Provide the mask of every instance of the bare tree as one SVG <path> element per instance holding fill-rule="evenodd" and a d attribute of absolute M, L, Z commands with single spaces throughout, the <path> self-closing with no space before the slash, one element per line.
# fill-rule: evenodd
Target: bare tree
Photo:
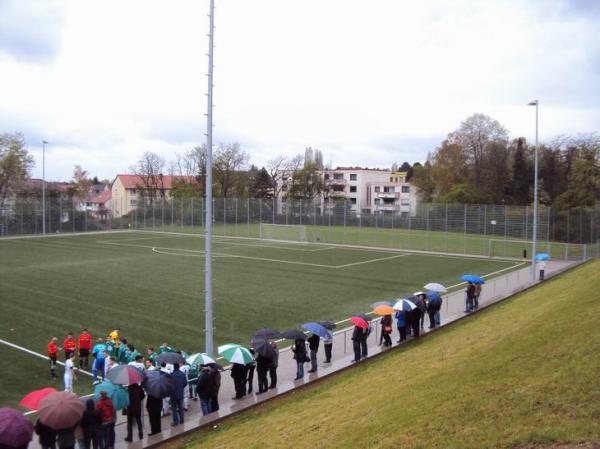
<path fill-rule="evenodd" d="M 71 189 L 73 195 L 82 200 L 86 198 L 89 193 L 90 189 L 93 184 L 93 180 L 89 178 L 89 173 L 85 170 L 79 165 L 74 165 L 73 176 L 71 183 L 72 184 Z"/>
<path fill-rule="evenodd" d="M 245 151 L 241 150 L 238 143 L 225 145 L 220 143 L 215 155 L 214 166 L 216 181 L 220 188 L 220 193 L 222 197 L 227 197 L 234 189 L 239 181 L 239 172 L 245 168 L 249 160 L 249 156 Z"/>
<path fill-rule="evenodd" d="M 152 152 L 145 152 L 136 165 L 130 168 L 140 179 L 139 189 L 142 196 L 151 204 L 155 201 L 159 194 L 163 198 L 165 193 L 164 186 L 163 172 L 166 164 L 164 158 L 157 154 Z"/>
<path fill-rule="evenodd" d="M 25 179 L 29 176 L 29 172 L 34 164 L 34 159 L 28 152 L 25 147 L 25 141 L 22 133 L 17 132 L 13 134 L 0 134 L 0 209 L 3 205 L 6 198 L 11 191 L 15 191 Z"/>

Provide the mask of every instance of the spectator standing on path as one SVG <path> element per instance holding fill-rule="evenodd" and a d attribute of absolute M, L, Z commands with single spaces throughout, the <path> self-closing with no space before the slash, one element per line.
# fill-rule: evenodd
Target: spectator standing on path
<path fill-rule="evenodd" d="M 115 440 L 115 432 L 114 428 L 116 417 L 115 410 L 112 401 L 108 396 L 106 391 L 102 390 L 100 392 L 100 398 L 96 404 L 96 409 L 100 410 L 102 417 L 101 433 L 100 442 L 101 440 L 100 447 L 104 449 L 113 448 Z"/>
<path fill-rule="evenodd" d="M 415 292 L 414 295 L 415 299 L 414 304 L 416 305 L 419 312 L 419 316 L 417 321 L 419 322 L 419 326 L 416 327 L 419 331 L 424 328 L 424 323 L 425 315 L 427 312 L 426 294 L 422 292 Z M 415 338 L 419 336 L 418 334 L 415 334 Z M 413 325 L 413 331 L 415 328 L 414 323 Z"/>
<path fill-rule="evenodd" d="M 546 265 L 546 261 L 542 260 L 538 263 L 539 271 L 539 281 L 544 281 Z M 479 283 L 479 287 L 481 290 L 481 286 Z"/>
<path fill-rule="evenodd" d="M 392 327 L 393 321 L 391 315 L 384 315 L 381 320 L 381 335 L 384 342 L 384 346 L 388 347 L 392 345 L 392 341 L 390 335 L 392 332 Z"/>
<path fill-rule="evenodd" d="M 127 407 L 127 434 L 125 441 L 129 442 L 133 441 L 132 435 L 134 419 L 137 426 L 139 439 L 143 439 L 142 410 L 142 404 L 145 394 L 142 388 L 137 384 L 132 384 L 127 387 L 129 396 L 129 404 Z"/>
<path fill-rule="evenodd" d="M 308 339 L 309 345 L 310 355 L 311 369 L 307 372 L 312 373 L 317 372 L 317 354 L 319 346 L 320 341 L 320 337 L 316 334 L 313 333 Z"/>
<path fill-rule="evenodd" d="M 417 307 L 410 312 L 411 316 L 410 320 L 412 325 L 412 330 L 415 338 L 419 338 L 420 334 L 421 322 L 423 315 L 426 311 L 426 306 L 424 301 L 420 292 L 417 293 L 420 293 L 413 296 L 413 302 Z"/>
<path fill-rule="evenodd" d="M 89 365 L 89 355 L 92 348 L 92 341 L 93 343 L 92 335 L 89 333 L 87 328 L 84 328 L 80 334 L 78 338 L 79 356 L 79 369 L 87 369 Z"/>
<path fill-rule="evenodd" d="M 246 365 L 246 381 L 248 385 L 247 388 L 247 394 L 251 394 L 253 390 L 253 381 L 255 368 L 256 364 L 255 359 L 255 352 L 253 348 L 250 348 L 249 350 L 253 357 L 252 361 L 247 364 Z"/>
<path fill-rule="evenodd" d="M 59 449 L 75 449 L 76 439 L 75 434 L 77 425 L 65 429 L 57 430 L 57 444 Z"/>
<path fill-rule="evenodd" d="M 35 432 L 39 437 L 39 442 L 42 449 L 56 449 L 56 443 L 57 433 L 55 430 L 44 424 L 38 418 L 35 423 L 34 428 Z"/>
<path fill-rule="evenodd" d="M 429 317 L 429 329 L 432 329 L 436 327 L 436 315 L 439 311 L 441 307 L 441 303 L 433 302 L 430 300 L 427 305 L 427 313 Z"/>
<path fill-rule="evenodd" d="M 218 368 L 212 365 L 210 368 L 211 384 L 210 392 L 211 406 L 211 413 L 219 410 L 218 396 L 221 385 L 221 375 Z"/>
<path fill-rule="evenodd" d="M 323 342 L 324 349 L 325 355 L 325 362 L 323 363 L 331 363 L 332 353 L 333 339 L 333 335 L 330 336 L 332 337 L 326 337 L 322 338 Z"/>
<path fill-rule="evenodd" d="M 92 367 L 92 371 L 93 381 L 94 385 L 99 383 L 97 375 L 100 373 L 103 381 L 105 377 L 105 368 L 106 346 L 104 343 L 102 338 L 98 338 L 95 346 L 93 347 L 92 354 L 94 357 L 94 361 Z"/>
<path fill-rule="evenodd" d="M 267 375 L 269 368 L 271 364 L 271 358 L 266 357 L 259 353 L 256 358 L 256 366 L 258 381 L 258 390 L 255 394 L 262 394 L 268 390 L 268 380 Z"/>
<path fill-rule="evenodd" d="M 146 408 L 148 412 L 150 425 L 150 433 L 147 435 L 151 436 L 161 432 L 161 414 L 163 406 L 163 400 L 150 395 L 149 394 L 146 403 Z M 161 375 L 166 375 L 166 373 L 161 372 L 160 376 Z"/>
<path fill-rule="evenodd" d="M 57 344 L 58 338 L 53 336 L 47 345 L 47 352 L 49 360 L 50 370 L 50 376 L 53 381 L 57 378 L 56 373 L 56 366 L 59 348 Z"/>
<path fill-rule="evenodd" d="M 277 382 L 277 373 L 279 354 L 277 343 L 273 341 L 270 346 L 273 348 L 273 356 L 271 360 L 271 363 L 269 367 L 269 371 L 270 383 L 269 388 L 272 389 L 276 388 Z"/>
<path fill-rule="evenodd" d="M 186 384 L 184 388 L 183 405 L 183 407 L 184 411 L 188 411 L 189 405 L 190 388 L 191 388 L 189 380 L 190 366 L 189 364 L 185 363 L 181 366 L 180 365 L 180 370 L 185 376 L 186 380 Z"/>
<path fill-rule="evenodd" d="M 479 298 L 481 294 L 482 287 L 482 283 L 477 283 L 476 285 L 475 283 L 474 294 L 474 309 L 478 309 L 479 303 Z M 543 280 L 543 274 L 540 274 L 540 280 Z"/>
<path fill-rule="evenodd" d="M 185 374 L 183 374 L 179 368 L 179 364 L 175 363 L 173 366 L 173 372 L 171 375 L 174 381 L 174 392 L 171 397 L 171 404 L 173 416 L 172 426 L 176 426 L 184 423 L 184 414 L 183 405 L 184 391 L 187 381 Z"/>
<path fill-rule="evenodd" d="M 298 380 L 304 377 L 304 363 L 310 360 L 307 358 L 306 347 L 305 341 L 300 339 L 296 339 L 292 348 L 293 353 L 293 357 L 297 364 L 297 372 L 295 380 Z"/>
<path fill-rule="evenodd" d="M 86 401 L 86 409 L 84 412 L 80 425 L 83 431 L 84 447 L 87 449 L 93 448 L 94 449 L 99 449 L 100 445 L 100 433 L 102 429 L 102 412 L 95 408 L 95 404 L 93 399 L 89 398 Z"/>
<path fill-rule="evenodd" d="M 396 310 L 395 315 L 397 327 L 399 334 L 399 339 L 396 343 L 400 343 L 406 340 L 406 329 L 407 327 L 406 312 L 402 310 Z"/>
<path fill-rule="evenodd" d="M 465 313 L 469 313 L 473 310 L 474 302 L 475 290 L 475 286 L 472 282 L 468 282 L 465 292 L 466 294 L 466 304 Z"/>
<path fill-rule="evenodd" d="M 356 362 L 360 361 L 362 352 L 361 349 L 361 341 L 363 334 L 363 329 L 357 326 L 355 326 L 353 330 L 352 337 L 353 346 L 354 354 L 354 358 L 351 362 Z"/>
<path fill-rule="evenodd" d="M 75 354 L 77 345 L 77 343 L 72 333 L 70 331 L 67 335 L 67 336 L 63 342 L 63 347 L 65 355 L 65 361 L 69 359 L 70 359 L 72 354 Z"/>
<path fill-rule="evenodd" d="M 210 367 L 203 366 L 200 370 L 197 385 L 197 389 L 200 400 L 201 409 L 203 415 L 207 415 L 212 412 L 211 401 L 211 392 L 212 394 L 211 382 Z"/>
<path fill-rule="evenodd" d="M 70 353 L 70 357 L 66 360 L 65 364 L 64 379 L 65 391 L 73 392 L 73 380 L 76 379 L 74 361 L 75 355 L 74 351 Z"/>
<path fill-rule="evenodd" d="M 231 377 L 233 378 L 235 390 L 235 397 L 231 398 L 235 400 L 240 399 L 246 394 L 246 365 L 238 363 L 233 363 L 231 369 Z"/>
<path fill-rule="evenodd" d="M 362 334 L 360 339 L 360 343 L 362 358 L 366 358 L 368 354 L 368 348 L 367 341 L 372 331 L 372 327 L 369 321 L 367 328 L 363 329 L 362 330 Z"/>

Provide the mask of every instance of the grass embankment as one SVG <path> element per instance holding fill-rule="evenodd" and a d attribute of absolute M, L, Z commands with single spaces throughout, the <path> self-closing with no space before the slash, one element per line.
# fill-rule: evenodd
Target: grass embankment
<path fill-rule="evenodd" d="M 506 448 L 553 445 L 557 443 L 600 442 L 600 301 L 600 261 L 594 261 L 466 320 L 378 359 L 360 365 L 314 387 L 271 402 L 220 424 L 217 430 L 204 430 L 195 435 L 187 448 L 372 448 Z"/>

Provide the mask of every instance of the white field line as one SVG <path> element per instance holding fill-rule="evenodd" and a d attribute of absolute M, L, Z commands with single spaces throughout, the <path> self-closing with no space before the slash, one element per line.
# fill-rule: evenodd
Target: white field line
<path fill-rule="evenodd" d="M 387 257 L 380 258 L 340 265 L 329 265 L 295 261 L 249 256 L 245 256 L 225 253 L 213 252 L 213 255 L 219 257 L 262 261 L 314 267 L 334 269 L 338 269 L 386 260 L 398 258 L 410 255 L 405 253 Z M 123 244 L 116 242 L 99 242 L 98 243 L 120 246 L 126 246 L 144 248 L 148 248 L 157 253 L 167 255 L 187 257 L 201 257 L 205 254 L 205 250 L 195 250 L 159 247 L 146 245 L 127 244 Z M 168 251 L 182 252 L 191 254 L 177 254 Z"/>

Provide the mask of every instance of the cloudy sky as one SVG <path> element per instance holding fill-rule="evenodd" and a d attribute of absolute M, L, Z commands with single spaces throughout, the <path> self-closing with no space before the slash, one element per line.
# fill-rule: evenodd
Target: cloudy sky
<path fill-rule="evenodd" d="M 239 142 L 259 167 L 278 154 L 294 155 L 309 146 L 323 150 L 326 163 L 388 168 L 393 162 L 421 161 L 463 120 L 477 111 L 501 121 L 513 137 L 534 138 L 534 110 L 525 103 L 540 98 L 540 138 L 544 141 L 562 133 L 600 132 L 600 0 L 483 1 L 479 0 L 430 0 L 423 2 L 404 0 L 216 0 L 214 142 Z M 0 0 L 0 132 L 22 131 L 37 163 L 32 176 L 41 177 L 41 140 L 47 140 L 47 179 L 70 179 L 75 163 L 103 179 L 128 171 L 145 150 L 158 152 L 168 160 L 205 140 L 208 0 Z"/>

